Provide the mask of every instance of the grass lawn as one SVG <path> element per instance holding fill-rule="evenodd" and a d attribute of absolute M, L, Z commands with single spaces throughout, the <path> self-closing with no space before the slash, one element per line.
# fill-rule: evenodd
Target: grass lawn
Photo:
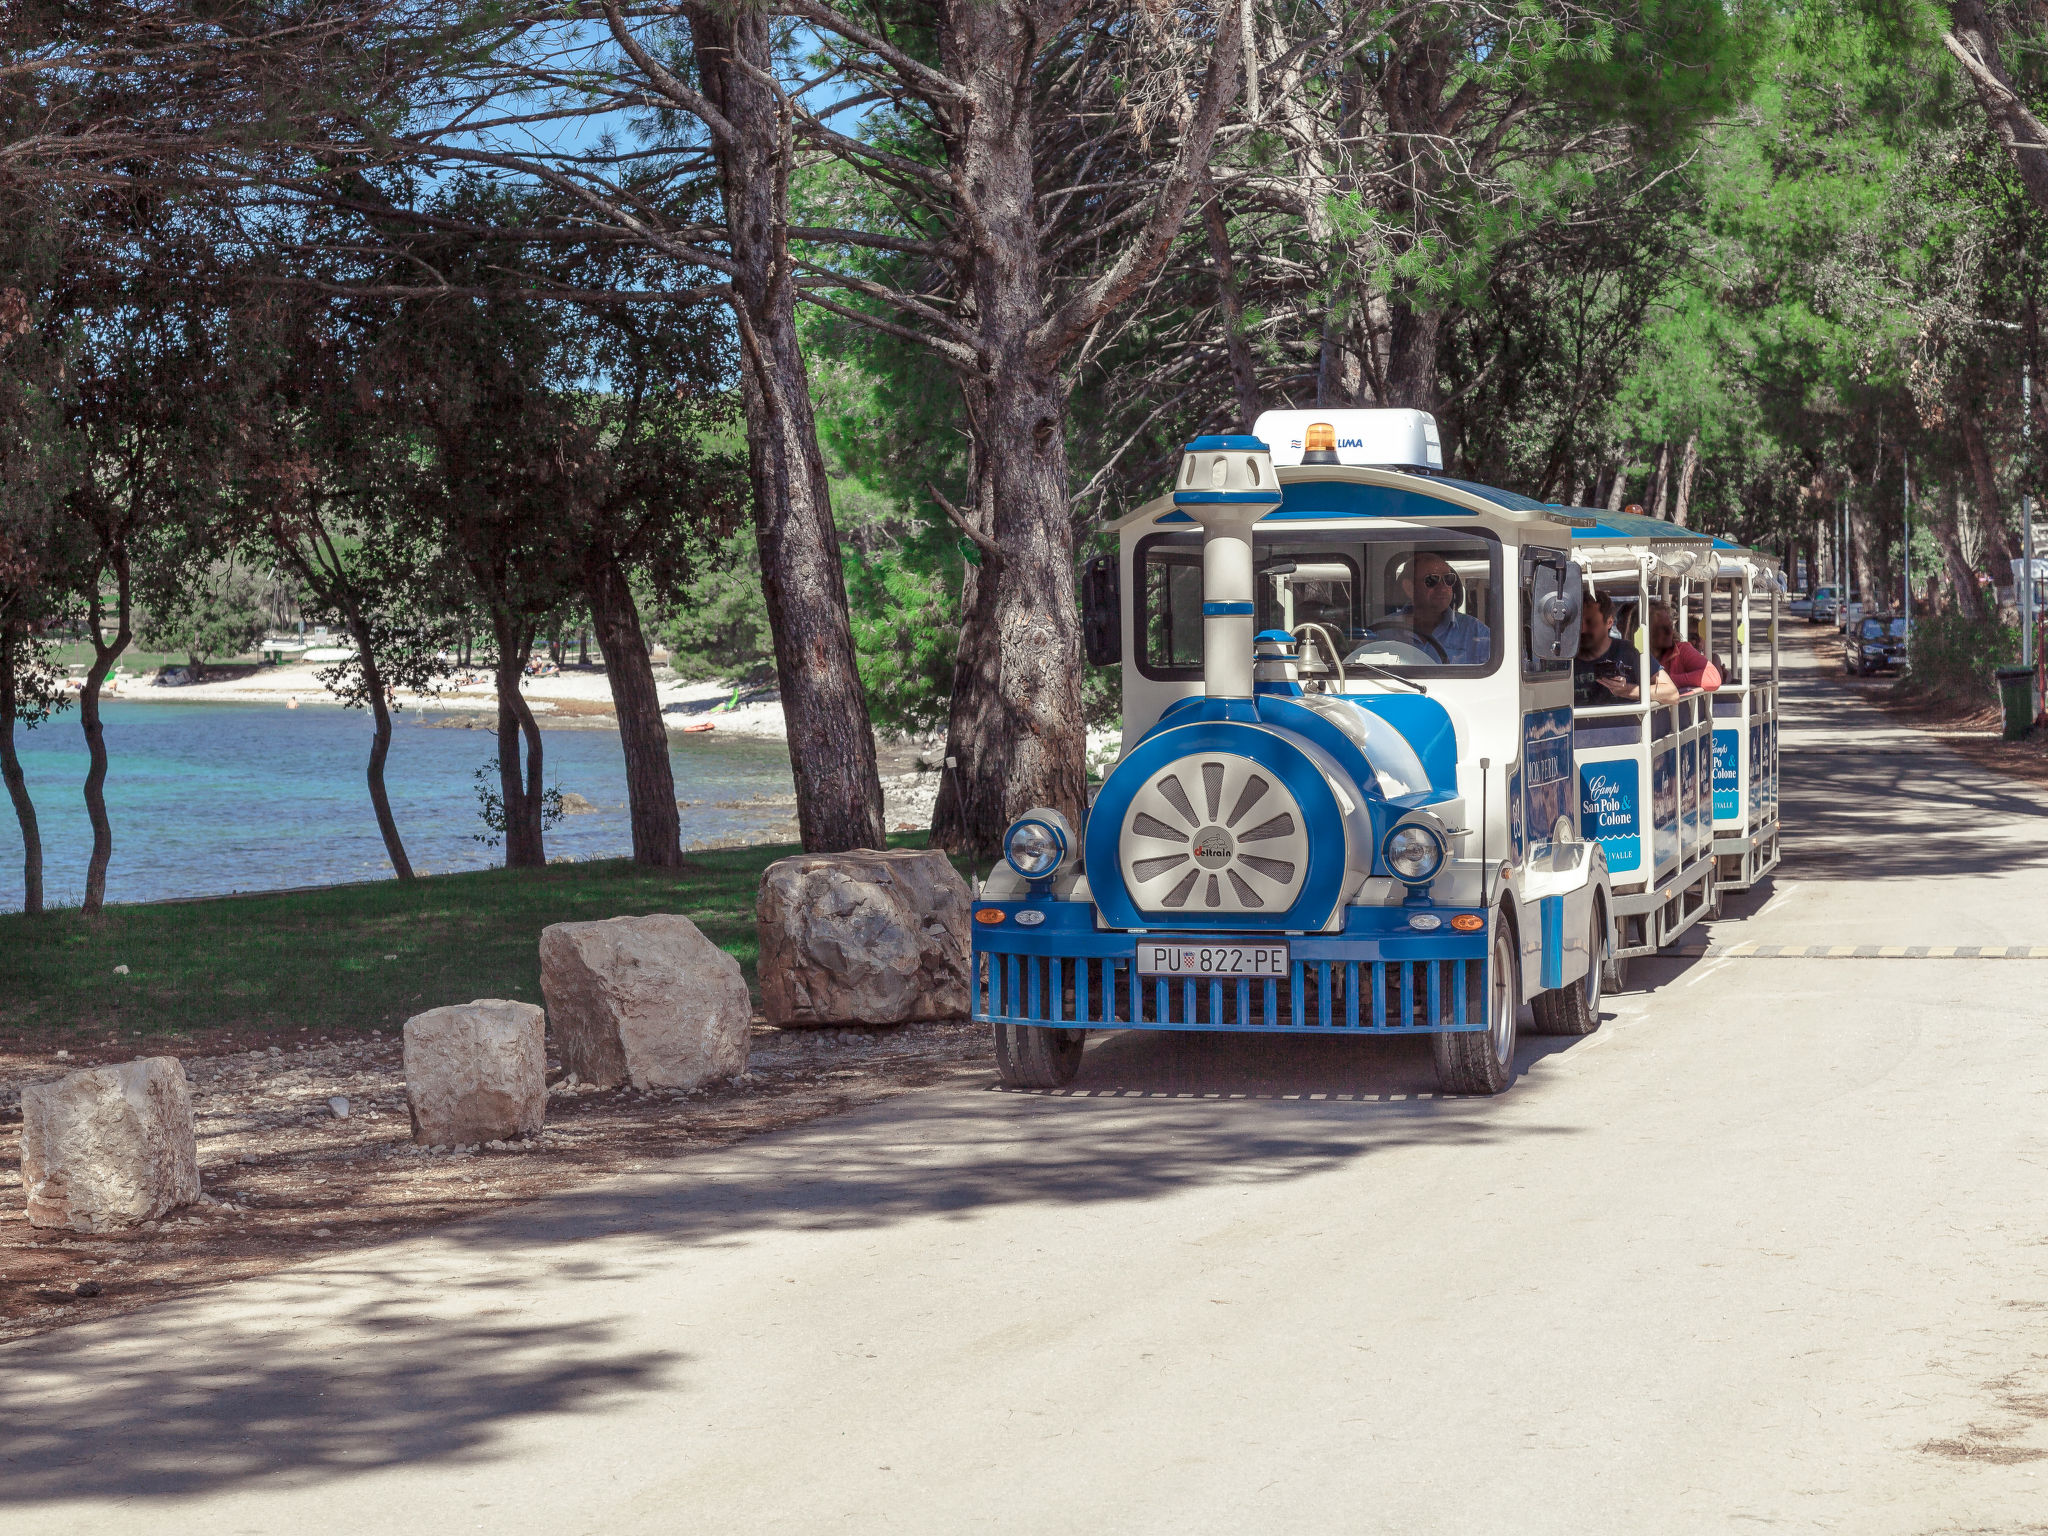
<path fill-rule="evenodd" d="M 773 845 L 692 854 L 686 870 L 652 871 L 623 860 L 555 865 L 532 871 L 495 870 L 341 887 L 298 894 L 110 907 L 94 919 L 69 909 L 40 916 L 0 915 L 0 1030 L 179 1032 L 219 1026 L 313 1030 L 391 1028 L 422 1009 L 489 996 L 541 1003 L 537 946 L 540 930 L 552 923 L 661 912 L 684 914 L 740 961 L 752 986 L 757 950 L 753 908 L 760 875 L 770 862 L 801 849 Z M 891 837 L 891 847 L 922 847 L 925 833 Z"/>

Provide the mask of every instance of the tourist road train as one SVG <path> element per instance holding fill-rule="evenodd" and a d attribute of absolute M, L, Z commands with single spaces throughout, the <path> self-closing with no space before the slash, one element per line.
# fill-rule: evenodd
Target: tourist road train
<path fill-rule="evenodd" d="M 1043 1090 L 1072 1081 L 1091 1028 L 1430 1037 L 1443 1091 L 1492 1095 L 1510 1085 L 1518 1028 L 1577 1035 L 1598 1029 L 1603 990 L 1625 985 L 1629 958 L 1657 952 L 1777 863 L 1777 624 L 1783 585 L 1774 559 L 1655 519 L 1556 506 L 1444 475 L 1435 421 L 1422 411 L 1268 411 L 1247 436 L 1200 437 L 1186 446 L 1172 490 L 1120 521 L 1120 555 L 1095 562 L 1083 578 L 1090 661 L 1122 667 L 1123 749 L 1078 828 L 1055 809 L 1029 809 L 1006 830 L 1003 859 L 973 904 L 973 1012 L 992 1025 L 1003 1082 Z M 1719 687 L 1677 694 L 1651 672 L 1647 624 L 1660 604 L 1679 634 L 1718 665 Z"/>

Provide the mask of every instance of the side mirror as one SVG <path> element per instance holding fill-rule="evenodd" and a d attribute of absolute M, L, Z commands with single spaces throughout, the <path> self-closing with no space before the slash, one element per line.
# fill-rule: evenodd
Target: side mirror
<path fill-rule="evenodd" d="M 1528 590 L 1529 605 L 1529 640 L 1532 659 L 1548 661 L 1571 660 L 1577 653 L 1583 593 L 1582 573 L 1578 565 L 1567 560 L 1557 567 L 1546 562 L 1532 565 Z"/>
<path fill-rule="evenodd" d="M 1081 585 L 1083 642 L 1087 663 L 1097 666 L 1118 665 L 1121 661 L 1121 609 L 1119 556 L 1113 554 L 1091 557 L 1083 567 Z"/>

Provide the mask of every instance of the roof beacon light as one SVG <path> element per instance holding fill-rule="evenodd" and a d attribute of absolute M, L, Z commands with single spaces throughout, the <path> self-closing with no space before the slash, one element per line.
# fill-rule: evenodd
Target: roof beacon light
<path fill-rule="evenodd" d="M 1270 446 L 1274 466 L 1358 466 L 1425 474 L 1442 474 L 1443 460 L 1437 424 L 1428 412 L 1410 409 L 1328 408 L 1266 411 L 1258 417 L 1253 433 Z"/>

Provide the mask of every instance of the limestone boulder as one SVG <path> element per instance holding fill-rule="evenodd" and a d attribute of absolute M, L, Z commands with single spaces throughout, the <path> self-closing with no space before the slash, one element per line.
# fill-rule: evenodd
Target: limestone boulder
<path fill-rule="evenodd" d="M 531 1003 L 484 998 L 467 1004 L 439 1007 L 409 1018 L 402 1027 L 403 1056 L 414 1141 L 425 1145 L 455 1146 L 536 1134 L 542 1127 L 546 1102 L 545 1012 Z"/>
<path fill-rule="evenodd" d="M 759 974 L 765 1015 L 777 1025 L 880 1024 L 963 1017 L 969 1008 L 970 896 L 966 883 L 941 852 L 911 850 L 798 855 L 775 862 L 765 871 L 758 893 Z"/>
<path fill-rule="evenodd" d="M 23 1087 L 21 1169 L 30 1223 L 97 1233 L 134 1226 L 199 1198 L 201 1192 L 190 1086 L 181 1062 L 172 1057 L 157 1057 L 75 1071 L 58 1080 Z"/>
<path fill-rule="evenodd" d="M 562 1066 L 585 1081 L 607 1088 L 629 1081 L 637 1088 L 666 1087 L 688 1088 L 743 1072 L 748 1058 L 753 1005 L 740 964 L 681 915 L 655 914 L 548 926 L 540 937 L 541 983 Z"/>

